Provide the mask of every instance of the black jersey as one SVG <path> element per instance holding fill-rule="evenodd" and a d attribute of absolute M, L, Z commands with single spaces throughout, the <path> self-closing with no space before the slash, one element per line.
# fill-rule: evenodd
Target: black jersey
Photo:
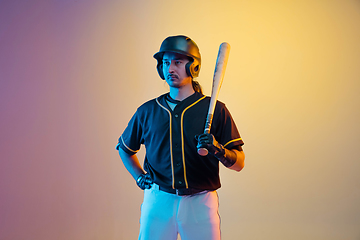
<path fill-rule="evenodd" d="M 197 92 L 177 104 L 173 111 L 168 105 L 166 99 L 166 94 L 145 103 L 139 107 L 131 119 L 127 127 L 119 139 L 118 147 L 120 147 L 129 154 L 135 154 L 140 148 L 142 143 L 146 149 L 146 154 L 144 162 L 144 168 L 151 176 L 155 183 L 163 187 L 170 188 L 191 188 L 207 190 L 216 190 L 221 186 L 219 176 L 219 160 L 215 157 L 211 155 L 203 156 L 198 155 L 196 146 L 197 142 L 194 136 L 203 133 L 209 105 L 211 99 L 200 93 Z M 217 141 L 225 147 L 229 149 L 241 149 L 243 143 L 236 126 L 228 110 L 224 104 L 218 101 L 214 113 L 211 131 Z"/>

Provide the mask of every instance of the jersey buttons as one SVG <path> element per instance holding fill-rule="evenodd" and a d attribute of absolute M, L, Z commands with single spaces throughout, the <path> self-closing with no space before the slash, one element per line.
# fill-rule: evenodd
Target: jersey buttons
<path fill-rule="evenodd" d="M 173 115 L 176 117 L 174 118 L 178 118 L 179 117 L 178 114 Z"/>

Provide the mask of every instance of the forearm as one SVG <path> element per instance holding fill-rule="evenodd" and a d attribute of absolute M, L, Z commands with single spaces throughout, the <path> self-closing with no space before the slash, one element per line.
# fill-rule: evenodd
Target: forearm
<path fill-rule="evenodd" d="M 239 172 L 240 171 L 244 168 L 245 162 L 244 163 L 245 157 L 245 155 L 243 151 L 239 151 L 234 149 L 233 150 L 229 150 L 235 152 L 236 156 L 237 156 L 236 158 L 236 162 L 230 167 L 228 168 L 234 170 Z"/>
<path fill-rule="evenodd" d="M 119 154 L 122 161 L 124 165 L 127 170 L 132 176 L 135 180 L 142 174 L 144 173 L 144 171 L 141 166 L 137 157 L 136 154 L 132 155 L 130 155 L 124 151 L 120 148 L 119 149 Z"/>
<path fill-rule="evenodd" d="M 245 156 L 243 152 L 235 149 L 228 149 L 224 148 L 221 144 L 217 143 L 216 143 L 219 148 L 220 151 L 214 153 L 214 156 L 218 158 L 221 163 L 226 167 L 233 170 L 238 171 L 242 170 L 244 166 L 244 160 Z"/>
<path fill-rule="evenodd" d="M 243 169 L 245 156 L 244 152 L 236 149 L 228 149 L 223 146 L 223 145 L 216 141 L 215 137 L 211 134 L 204 133 L 196 137 L 196 138 L 198 142 L 197 149 L 204 148 L 205 148 L 221 162 L 224 166 L 228 168 L 236 171 L 240 171 Z M 242 150 L 241 146 L 240 149 Z"/>

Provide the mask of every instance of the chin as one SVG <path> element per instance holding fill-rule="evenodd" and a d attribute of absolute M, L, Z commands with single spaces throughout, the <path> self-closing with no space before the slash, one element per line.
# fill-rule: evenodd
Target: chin
<path fill-rule="evenodd" d="M 173 81 L 167 81 L 167 84 L 171 87 L 180 87 L 180 84 L 177 83 Z"/>

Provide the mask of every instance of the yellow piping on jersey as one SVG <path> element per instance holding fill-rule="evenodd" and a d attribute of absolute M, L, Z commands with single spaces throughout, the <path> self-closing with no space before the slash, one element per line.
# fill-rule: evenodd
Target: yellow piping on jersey
<path fill-rule="evenodd" d="M 184 139 L 183 122 L 183 118 L 185 111 L 189 109 L 189 108 L 193 106 L 206 97 L 207 96 L 204 96 L 198 100 L 184 109 L 181 115 L 181 133 L 182 149 L 182 155 L 184 170 L 184 176 L 186 187 L 187 188 L 188 188 L 188 184 L 186 174 L 185 156 L 184 149 Z"/>
<path fill-rule="evenodd" d="M 133 150 L 126 145 L 121 135 L 121 139 L 123 144 L 128 150 L 132 152 L 136 153 L 140 150 Z"/>
<path fill-rule="evenodd" d="M 175 189 L 175 183 L 174 172 L 173 161 L 172 144 L 172 123 L 171 112 L 165 107 L 159 103 L 158 99 L 156 99 L 157 104 L 169 113 L 169 119 L 170 135 L 170 149 L 171 161 L 172 177 L 172 188 Z"/>
<path fill-rule="evenodd" d="M 226 143 L 224 146 L 225 147 L 229 144 L 233 142 L 242 140 L 242 138 L 236 138 L 238 139 L 234 139 Z"/>

